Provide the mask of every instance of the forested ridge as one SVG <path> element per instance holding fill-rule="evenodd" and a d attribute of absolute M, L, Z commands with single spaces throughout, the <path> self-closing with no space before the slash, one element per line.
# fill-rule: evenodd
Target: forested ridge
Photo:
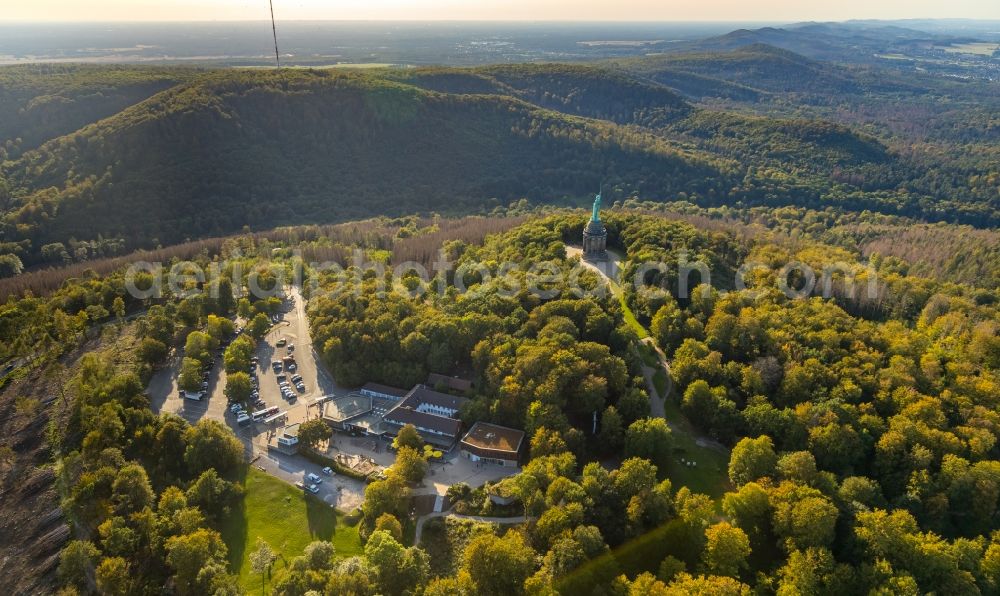
<path fill-rule="evenodd" d="M 261 71 L 56 66 L 0 69 L 9 84 L 0 100 L 9 116 L 0 128 L 6 158 L 0 171 L 1 249 L 28 267 L 99 257 L 235 231 L 309 222 L 333 222 L 378 214 L 486 212 L 522 197 L 537 203 L 575 203 L 604 183 L 607 198 L 694 202 L 702 207 L 788 205 L 901 215 L 930 222 L 947 221 L 992 228 L 997 222 L 996 84 L 827 63 L 759 44 L 724 52 L 681 53 L 592 64 L 545 64 L 450 68 Z M 32 116 L 43 105 L 45 118 Z"/>
<path fill-rule="evenodd" d="M 125 108 L 196 75 L 198 71 L 193 69 L 154 67 L 37 64 L 0 68 L 0 140 L 4 143 L 1 150 L 7 159 L 35 148 L 45 141 L 74 131 L 88 124 L 113 115 Z"/>
<path fill-rule="evenodd" d="M 259 228 L 310 220 L 339 220 L 376 213 L 401 214 L 406 210 L 477 210 L 490 198 L 578 196 L 599 185 L 603 174 L 663 199 L 692 186 L 722 194 L 735 177 L 735 163 L 667 143 L 646 132 L 597 121 L 565 117 L 504 96 L 460 96 L 436 94 L 364 74 L 316 71 L 283 73 L 232 71 L 177 87 L 69 136 L 53 140 L 15 162 L 7 173 L 9 185 L 27 190 L 7 216 L 8 240 L 30 240 L 34 247 L 94 233 L 169 242 L 251 226 Z M 133 217 L 137 206 L 146 216 Z"/>

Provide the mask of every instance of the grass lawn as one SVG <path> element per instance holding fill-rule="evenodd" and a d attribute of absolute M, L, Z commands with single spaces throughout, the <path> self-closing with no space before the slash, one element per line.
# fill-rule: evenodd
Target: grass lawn
<path fill-rule="evenodd" d="M 729 451 L 715 446 L 699 446 L 695 438 L 697 434 L 674 400 L 667 398 L 664 402 L 665 414 L 673 429 L 674 453 L 667 473 L 675 490 L 682 486 L 687 486 L 691 491 L 706 494 L 717 500 L 727 491 L 731 489 L 728 478 Z M 698 463 L 695 467 L 690 467 L 679 462 L 680 458 Z"/>
<path fill-rule="evenodd" d="M 626 302 L 624 293 L 619 289 L 617 289 L 617 284 L 612 284 L 614 293 L 618 296 L 622 310 L 624 320 L 629 327 L 633 329 L 639 338 L 643 339 L 649 336 L 648 331 L 639 323 L 634 314 L 628 306 Z"/>
<path fill-rule="evenodd" d="M 316 539 L 333 541 L 338 556 L 351 556 L 362 552 L 356 519 L 350 519 L 323 502 L 286 483 L 250 467 L 244 479 L 245 496 L 241 507 L 235 510 L 222 526 L 222 535 L 228 547 L 231 570 L 239 576 L 241 584 L 248 594 L 262 594 L 261 578 L 250 570 L 249 553 L 253 551 L 258 536 L 267 541 L 279 556 L 272 569 L 272 578 L 287 566 L 293 557 L 301 555 L 305 546 Z"/>

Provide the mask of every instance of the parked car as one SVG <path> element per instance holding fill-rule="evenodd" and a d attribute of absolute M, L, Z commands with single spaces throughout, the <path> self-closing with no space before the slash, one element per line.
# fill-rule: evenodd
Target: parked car
<path fill-rule="evenodd" d="M 295 482 L 294 485 L 296 488 L 303 489 L 304 491 L 305 487 L 304 483 L 300 482 Z"/>
<path fill-rule="evenodd" d="M 273 361 L 271 365 L 275 373 L 280 372 L 282 369 L 282 363 L 279 361 Z"/>
<path fill-rule="evenodd" d="M 253 419 L 249 415 L 244 412 L 242 412 L 237 415 L 237 422 L 239 426 L 245 426 L 251 423 Z"/>
<path fill-rule="evenodd" d="M 291 343 L 287 345 L 287 351 L 288 353 L 292 353 L 293 352 L 295 348 L 294 344 L 291 344 Z"/>
<path fill-rule="evenodd" d="M 322 473 L 328 476 L 330 476 L 334 475 L 333 470 L 329 467 L 325 467 L 322 469 Z"/>
<path fill-rule="evenodd" d="M 287 366 L 287 368 L 288 370 L 294 372 L 297 368 L 296 364 L 293 362 Z"/>
<path fill-rule="evenodd" d="M 276 345 L 278 347 L 283 347 L 287 344 L 287 340 L 284 338 L 280 338 L 282 339 L 277 340 Z"/>
<path fill-rule="evenodd" d="M 301 382 L 303 380 L 302 379 L 301 375 L 297 374 L 296 374 L 291 377 L 291 381 L 295 383 Z"/>
<path fill-rule="evenodd" d="M 313 484 L 308 487 L 309 492 L 316 494 L 319 492 L 319 488 L 317 485 Z"/>
<path fill-rule="evenodd" d="M 305 392 L 306 388 L 304 384 L 302 383 L 297 383 L 295 386 L 298 391 L 301 392 Z"/>

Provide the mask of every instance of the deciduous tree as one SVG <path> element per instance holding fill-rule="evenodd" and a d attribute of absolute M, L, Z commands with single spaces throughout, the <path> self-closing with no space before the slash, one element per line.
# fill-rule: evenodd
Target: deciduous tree
<path fill-rule="evenodd" d="M 706 529 L 706 544 L 703 556 L 703 560 L 708 570 L 714 574 L 732 577 L 736 577 L 742 569 L 747 568 L 747 559 L 750 554 L 751 550 L 748 536 L 740 529 L 725 522 L 720 522 Z"/>
<path fill-rule="evenodd" d="M 747 438 L 741 439 L 734 447 L 730 456 L 729 471 L 730 480 L 738 486 L 774 474 L 777 458 L 772 439 L 765 435 L 755 439 Z"/>
<path fill-rule="evenodd" d="M 660 418 L 648 418 L 638 420 L 630 425 L 625 434 L 625 441 L 624 452 L 627 457 L 638 457 L 647 459 L 654 463 L 660 470 L 665 470 L 669 463 L 673 444 L 671 432 L 665 421 Z"/>
<path fill-rule="evenodd" d="M 492 534 L 482 534 L 473 539 L 466 548 L 462 557 L 463 569 L 468 572 L 476 586 L 478 593 L 490 596 L 501 596 L 522 593 L 524 582 L 534 570 L 535 562 L 535 553 L 524 541 L 519 533 L 509 530 L 504 536 L 498 537 Z"/>

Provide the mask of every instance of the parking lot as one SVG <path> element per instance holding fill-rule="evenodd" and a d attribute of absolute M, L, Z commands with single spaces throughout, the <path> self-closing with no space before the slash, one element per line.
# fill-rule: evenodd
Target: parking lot
<path fill-rule="evenodd" d="M 259 360 L 257 368 L 260 396 L 267 407 L 276 406 L 287 413 L 285 421 L 269 425 L 254 423 L 240 428 L 230 410 L 224 392 L 226 380 L 221 357 L 216 358 L 209 376 L 207 395 L 199 401 L 180 398 L 177 382 L 183 353 L 174 354 L 169 364 L 155 373 L 147 390 L 153 412 L 173 412 L 194 424 L 203 418 L 218 420 L 228 425 L 246 446 L 248 460 L 254 459 L 254 465 L 290 483 L 301 481 L 310 472 L 325 478 L 317 497 L 341 509 L 351 509 L 359 505 L 363 497 L 364 484 L 359 481 L 342 477 L 330 478 L 322 475 L 320 467 L 299 456 L 291 456 L 266 451 L 268 433 L 277 431 L 286 424 L 302 423 L 309 417 L 318 415 L 318 409 L 309 407 L 317 397 L 330 394 L 344 395 L 348 391 L 338 386 L 320 364 L 312 347 L 304 301 L 297 288 L 291 288 L 279 321 L 258 344 L 256 354 Z M 283 372 L 289 377 L 293 374 L 301 375 L 306 391 L 295 391 L 296 399 L 290 402 L 282 397 L 271 362 L 288 355 L 287 348 L 275 345 L 282 339 L 295 346 L 293 353 L 297 367 L 294 373 Z"/>
<path fill-rule="evenodd" d="M 260 396 L 267 407 L 276 406 L 286 413 L 286 419 L 269 424 L 255 423 L 240 427 L 236 422 L 236 416 L 229 411 L 224 391 L 226 380 L 221 357 L 217 357 L 210 373 L 208 394 L 200 402 L 180 398 L 177 382 L 182 354 L 176 354 L 168 365 L 154 374 L 147 391 L 154 411 L 176 413 L 193 424 L 206 417 L 226 423 L 244 443 L 248 462 L 260 469 L 289 483 L 303 482 L 306 475 L 312 473 L 322 477 L 316 497 L 346 512 L 363 503 L 364 482 L 342 476 L 324 476 L 319 466 L 298 455 L 286 455 L 267 448 L 269 437 L 288 424 L 295 424 L 320 415 L 319 409 L 313 405 L 317 398 L 328 395 L 345 396 L 350 390 L 338 386 L 323 366 L 313 348 L 303 299 L 297 288 L 290 288 L 280 319 L 258 344 L 256 352 L 259 361 L 256 368 Z M 415 490 L 415 494 L 435 493 L 443 495 L 451 484 L 463 481 L 475 487 L 514 473 L 519 469 L 476 464 L 458 455 L 455 448 L 440 461 L 432 464 L 424 486 Z M 385 468 L 393 463 L 395 457 L 380 440 L 354 438 L 338 433 L 331 439 L 331 458 L 336 452 L 364 455 Z M 295 346 L 293 352 L 297 367 L 294 373 L 283 371 L 284 375 L 300 374 L 305 386 L 305 392 L 295 391 L 296 399 L 291 402 L 283 398 L 271 363 L 288 355 L 287 347 L 276 346 L 281 339 Z"/>

